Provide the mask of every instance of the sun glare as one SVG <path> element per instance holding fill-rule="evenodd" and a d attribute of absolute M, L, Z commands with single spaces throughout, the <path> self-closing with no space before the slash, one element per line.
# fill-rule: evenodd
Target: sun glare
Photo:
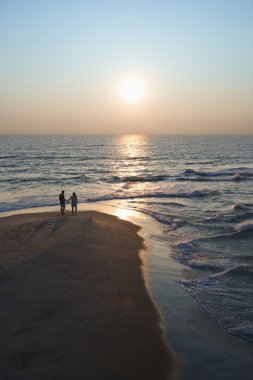
<path fill-rule="evenodd" d="M 129 216 L 130 216 L 134 213 L 130 210 L 124 209 L 120 209 L 120 208 L 116 210 L 115 215 L 119 217 L 121 219 L 127 220 Z"/>
<path fill-rule="evenodd" d="M 143 83 L 143 82 L 138 79 L 132 78 L 133 79 L 128 79 L 122 82 L 120 89 L 120 94 L 123 100 L 130 103 L 136 103 L 142 100 L 145 95 L 145 87 Z"/>

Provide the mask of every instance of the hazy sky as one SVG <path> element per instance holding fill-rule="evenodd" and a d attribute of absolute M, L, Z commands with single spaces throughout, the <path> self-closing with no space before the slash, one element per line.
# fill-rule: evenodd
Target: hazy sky
<path fill-rule="evenodd" d="M 121 133 L 203 134 L 253 134 L 253 0 L 142 0 L 110 0 L 68 0 L 0 0 L 0 133 L 100 133 L 104 134 Z M 130 99 L 121 98 L 121 86 L 130 77 L 142 86 L 143 96 L 136 102 L 132 102 L 130 89 Z"/>

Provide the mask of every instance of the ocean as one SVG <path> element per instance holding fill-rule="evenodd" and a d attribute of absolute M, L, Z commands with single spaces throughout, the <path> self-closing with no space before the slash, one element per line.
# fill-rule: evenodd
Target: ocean
<path fill-rule="evenodd" d="M 196 300 L 207 313 L 229 332 L 253 342 L 253 167 L 253 136 L 192 137 L 188 136 L 127 136 L 0 136 L 1 176 L 0 212 L 19 210 L 36 207 L 58 205 L 58 194 L 64 189 L 67 198 L 75 191 L 78 196 L 79 202 L 88 204 L 106 204 L 126 210 L 133 210 L 153 218 L 161 225 L 161 229 L 153 233 L 151 237 L 154 241 L 163 241 L 168 247 L 168 253 L 182 268 L 180 276 L 176 281 Z"/>

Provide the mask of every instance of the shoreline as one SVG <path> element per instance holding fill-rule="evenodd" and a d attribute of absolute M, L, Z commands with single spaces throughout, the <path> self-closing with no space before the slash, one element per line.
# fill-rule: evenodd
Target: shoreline
<path fill-rule="evenodd" d="M 176 363 L 177 378 L 181 380 L 210 380 L 214 379 L 219 380 L 250 380 L 253 369 L 252 357 L 253 353 L 253 346 L 250 342 L 230 334 L 225 330 L 201 308 L 199 304 L 185 291 L 177 281 L 180 277 L 183 266 L 177 263 L 170 255 L 170 249 L 166 242 L 153 240 L 152 236 L 155 229 L 159 235 L 163 235 L 163 226 L 158 222 L 147 216 L 135 211 L 129 214 L 128 210 L 121 209 L 107 204 L 79 204 L 79 210 L 90 212 L 91 208 L 100 212 L 112 215 L 116 215 L 141 227 L 138 233 L 145 241 L 146 249 L 139 252 L 142 260 L 142 275 L 145 280 L 146 289 L 159 314 L 159 321 L 167 347 L 172 348 Z M 18 210 L 14 210 L 7 215 L 17 215 L 29 213 L 56 211 L 56 206 Z M 1 213 L 0 217 L 8 216 Z"/>
<path fill-rule="evenodd" d="M 64 379 L 102 378 L 139 379 L 175 379 L 175 367 L 174 358 L 163 338 L 160 315 L 148 292 L 142 271 L 142 262 L 139 251 L 143 249 L 143 239 L 137 234 L 140 228 L 132 223 L 118 219 L 114 216 L 95 211 L 79 211 L 77 217 L 66 214 L 62 218 L 58 212 L 22 214 L 0 218 L 2 243 L 1 268 L 2 285 L 1 292 L 2 311 L 0 315 L 2 334 L 1 355 L 4 359 L 1 365 L 1 375 L 9 379 L 49 378 L 57 375 Z"/>

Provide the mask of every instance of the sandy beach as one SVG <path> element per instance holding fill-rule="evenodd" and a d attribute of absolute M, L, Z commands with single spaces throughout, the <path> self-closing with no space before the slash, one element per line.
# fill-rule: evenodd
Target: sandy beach
<path fill-rule="evenodd" d="M 57 213 L 42 213 L 10 216 L 0 220 L 1 251 L 0 260 L 0 308 L 1 349 L 0 376 L 3 380 L 20 379 L 77 379 L 115 379 L 162 380 L 175 378 L 175 367 L 173 355 L 163 339 L 160 316 L 150 297 L 144 281 L 139 254 L 144 247 L 143 239 L 138 235 L 139 226 L 103 213 L 88 211 L 79 213 L 77 217 L 67 214 L 62 217 Z"/>

